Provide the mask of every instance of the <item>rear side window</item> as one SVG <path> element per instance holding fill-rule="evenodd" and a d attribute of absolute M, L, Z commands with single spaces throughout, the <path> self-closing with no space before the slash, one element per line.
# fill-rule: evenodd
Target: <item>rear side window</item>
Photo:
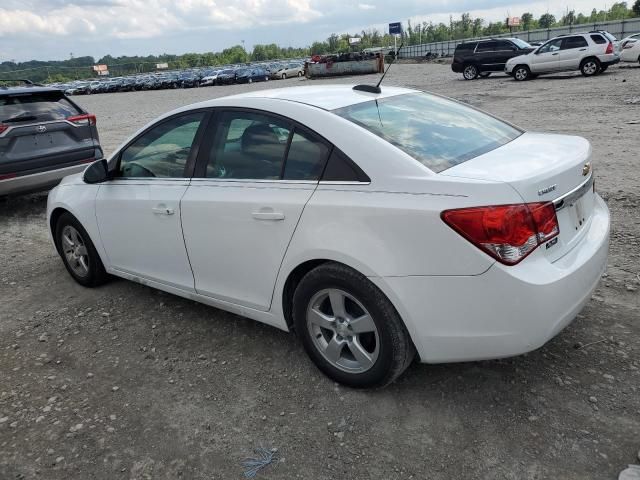
<path fill-rule="evenodd" d="M 322 177 L 323 181 L 356 182 L 370 182 L 369 177 L 348 157 L 337 148 L 334 147 Z"/>
<path fill-rule="evenodd" d="M 593 34 L 592 33 L 591 38 L 596 44 L 603 44 L 607 43 L 607 40 L 601 35 L 597 34 Z"/>
<path fill-rule="evenodd" d="M 459 52 L 465 52 L 474 51 L 476 47 L 477 43 L 473 42 L 469 42 L 471 43 L 465 43 L 459 44 L 456 48 L 456 53 Z"/>
<path fill-rule="evenodd" d="M 491 41 L 487 42 L 479 42 L 476 52 L 492 52 L 496 50 L 497 46 L 497 42 L 495 41 Z"/>
<path fill-rule="evenodd" d="M 569 37 L 565 39 L 562 49 L 564 50 L 571 49 L 587 47 L 588 43 L 584 37 L 580 36 L 573 37 Z"/>
<path fill-rule="evenodd" d="M 294 135 L 292 136 L 286 160 L 283 180 L 318 180 L 325 166 L 329 152 L 329 147 L 323 142 L 311 134 L 296 129 Z"/>
<path fill-rule="evenodd" d="M 517 138 L 522 132 L 509 124 L 460 103 L 432 95 L 420 93 L 411 93 L 365 102 L 332 111 L 366 129 L 397 147 L 436 173 L 440 172 L 497 148 Z"/>
<path fill-rule="evenodd" d="M 59 120 L 82 113 L 79 109 L 66 99 L 62 93 L 54 92 L 50 93 L 31 93 L 0 96 L 0 123 L 15 123 L 41 121 L 48 121 Z"/>

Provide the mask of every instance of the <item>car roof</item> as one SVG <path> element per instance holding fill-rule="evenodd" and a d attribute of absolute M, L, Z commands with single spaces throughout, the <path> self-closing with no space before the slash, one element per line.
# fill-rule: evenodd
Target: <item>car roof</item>
<path fill-rule="evenodd" d="M 47 87 L 36 85 L 8 86 L 0 86 L 0 95 L 9 95 L 31 93 L 36 93 L 55 92 L 62 93 L 62 89 L 51 87 Z"/>
<path fill-rule="evenodd" d="M 418 90 L 389 86 L 382 86 L 382 93 L 376 94 L 353 90 L 353 85 L 323 85 L 321 86 L 313 86 L 293 87 L 263 90 L 259 90 L 208 101 L 193 106 L 199 108 L 218 105 L 218 100 L 223 100 L 226 105 L 229 99 L 264 98 L 295 102 L 309 105 L 326 110 L 332 110 L 376 99 L 380 99 L 410 93 L 418 93 Z"/>

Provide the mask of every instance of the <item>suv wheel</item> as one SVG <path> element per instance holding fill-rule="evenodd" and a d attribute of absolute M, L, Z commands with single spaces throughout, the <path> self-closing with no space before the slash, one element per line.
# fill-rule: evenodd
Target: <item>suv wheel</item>
<path fill-rule="evenodd" d="M 303 73 L 299 71 L 297 75 L 298 77 L 302 77 L 303 75 Z"/>
<path fill-rule="evenodd" d="M 479 74 L 478 70 L 476 66 L 471 64 L 465 66 L 463 72 L 463 76 L 465 80 L 473 80 L 477 78 Z"/>
<path fill-rule="evenodd" d="M 583 76 L 588 77 L 596 75 L 600 70 L 600 63 L 598 59 L 594 58 L 587 58 L 581 63 L 580 70 Z"/>
<path fill-rule="evenodd" d="M 405 370 L 415 357 L 416 352 L 407 330 L 394 307 L 382 292 L 369 280 L 359 273 L 343 265 L 335 263 L 325 263 L 305 275 L 295 290 L 293 301 L 293 317 L 296 331 L 301 338 L 304 348 L 317 367 L 333 380 L 355 388 L 382 387 L 392 382 Z"/>
<path fill-rule="evenodd" d="M 530 79 L 531 77 L 531 72 L 528 66 L 524 65 L 517 65 L 513 71 L 513 76 L 516 81 L 525 81 Z"/>

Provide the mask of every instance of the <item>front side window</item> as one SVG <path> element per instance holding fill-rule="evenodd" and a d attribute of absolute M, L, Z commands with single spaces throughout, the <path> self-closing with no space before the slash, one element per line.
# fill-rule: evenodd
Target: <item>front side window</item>
<path fill-rule="evenodd" d="M 516 50 L 516 48 L 514 44 L 509 41 L 503 40 L 501 40 L 496 42 L 496 51 L 512 51 Z"/>
<path fill-rule="evenodd" d="M 584 37 L 578 36 L 570 37 L 566 38 L 562 48 L 563 50 L 579 48 L 583 48 L 588 46 L 588 43 Z"/>
<path fill-rule="evenodd" d="M 556 52 L 560 50 L 563 39 L 558 39 L 551 41 L 541 47 L 539 51 L 541 53 Z"/>
<path fill-rule="evenodd" d="M 131 143 L 121 154 L 118 171 L 119 176 L 129 178 L 153 177 L 166 178 L 180 178 L 185 176 L 184 170 L 197 132 L 205 112 L 197 112 L 174 117 L 165 121 L 147 131 Z"/>
<path fill-rule="evenodd" d="M 457 102 L 436 96 L 422 93 L 410 93 L 362 103 L 335 110 L 334 113 L 351 121 L 377 135 L 405 152 L 430 169 L 437 173 L 495 149 L 513 140 L 522 134 L 520 130 L 498 119 Z"/>

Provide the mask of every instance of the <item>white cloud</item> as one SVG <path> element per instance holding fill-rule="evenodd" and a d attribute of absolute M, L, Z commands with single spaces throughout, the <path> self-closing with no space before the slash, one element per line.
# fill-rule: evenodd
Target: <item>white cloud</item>
<path fill-rule="evenodd" d="M 357 7 L 361 10 L 372 10 L 376 9 L 376 6 L 374 5 L 363 3 L 359 3 Z"/>

